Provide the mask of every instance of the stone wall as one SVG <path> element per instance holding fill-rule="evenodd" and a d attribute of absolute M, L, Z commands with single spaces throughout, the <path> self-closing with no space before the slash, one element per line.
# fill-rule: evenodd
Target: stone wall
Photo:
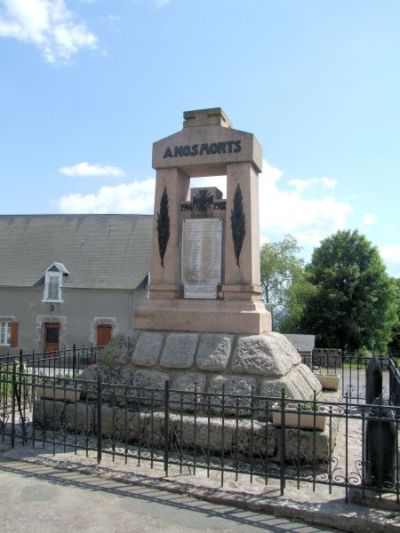
<path fill-rule="evenodd" d="M 99 356 L 97 365 L 86 370 L 81 377 L 85 379 L 95 379 L 97 370 L 101 372 L 104 381 L 125 384 L 144 389 L 163 389 L 167 380 L 171 390 L 195 392 L 195 386 L 198 393 L 221 394 L 223 389 L 226 395 L 236 395 L 241 397 L 241 407 L 248 408 L 245 397 L 252 394 L 279 398 L 283 387 L 286 397 L 296 399 L 309 400 L 313 398 L 314 390 L 319 395 L 322 386 L 306 365 L 301 364 L 301 359 L 298 353 L 284 336 L 273 332 L 261 335 L 232 335 L 226 334 L 159 332 L 140 331 L 127 336 L 117 336 Z M 233 408 L 234 399 L 227 398 L 226 409 Z"/>
<path fill-rule="evenodd" d="M 284 442 L 285 458 L 287 462 L 298 462 L 308 464 L 315 462 L 326 463 L 334 448 L 340 419 L 334 416 L 323 432 L 294 428 L 286 428 L 284 437 L 281 428 L 274 426 L 271 422 L 244 419 L 198 416 L 169 413 L 168 435 L 166 435 L 165 412 L 161 410 L 138 410 L 110 405 L 106 403 L 102 404 L 100 425 L 96 403 L 89 402 L 65 403 L 61 401 L 39 399 L 34 402 L 34 420 L 37 427 L 46 428 L 47 431 L 60 431 L 64 434 L 83 434 L 87 438 L 97 435 L 100 427 L 102 436 L 105 440 L 102 445 L 107 448 L 107 442 L 114 442 L 135 444 L 147 449 L 164 448 L 167 440 L 169 449 L 177 453 L 193 453 L 193 449 L 205 455 L 220 455 L 223 451 L 227 459 L 247 461 L 249 457 L 276 462 L 281 462 L 281 447 Z"/>

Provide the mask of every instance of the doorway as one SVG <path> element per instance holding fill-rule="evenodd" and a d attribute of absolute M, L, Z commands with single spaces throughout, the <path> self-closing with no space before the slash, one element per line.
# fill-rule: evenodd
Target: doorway
<path fill-rule="evenodd" d="M 59 351 L 60 324 L 60 323 L 53 322 L 51 323 L 44 323 L 44 351 L 48 357 L 54 357 L 55 353 Z"/>
<path fill-rule="evenodd" d="M 110 342 L 112 337 L 112 325 L 106 324 L 98 324 L 96 327 L 96 342 L 97 346 L 104 346 Z"/>

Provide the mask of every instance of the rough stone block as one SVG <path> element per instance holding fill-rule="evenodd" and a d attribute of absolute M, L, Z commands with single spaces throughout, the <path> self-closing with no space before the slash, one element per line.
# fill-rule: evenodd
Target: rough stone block
<path fill-rule="evenodd" d="M 86 402 L 78 402 L 74 404 L 67 404 L 65 408 L 65 422 L 67 430 L 69 431 L 86 433 L 94 430 L 94 421 L 95 407 L 93 404 Z"/>
<path fill-rule="evenodd" d="M 260 385 L 260 395 L 263 396 L 276 398 L 280 398 L 282 393 L 282 389 L 284 389 L 286 398 L 305 400 L 312 400 L 314 389 L 318 394 L 321 390 L 321 386 L 319 382 L 308 368 L 304 365 L 297 365 L 287 374 L 279 379 L 263 380 Z"/>
<path fill-rule="evenodd" d="M 218 375 L 212 377 L 208 389 L 208 394 L 216 394 L 219 396 L 211 397 L 210 402 L 210 410 L 214 413 L 221 413 L 223 410 L 226 415 L 238 414 L 242 416 L 249 415 L 251 406 L 251 397 L 252 390 L 256 395 L 256 379 L 252 377 L 242 376 L 228 376 Z M 221 396 L 223 385 L 225 386 L 224 408 L 222 405 L 222 400 Z"/>
<path fill-rule="evenodd" d="M 161 358 L 161 366 L 169 368 L 189 368 L 193 365 L 195 352 L 198 339 L 198 334 L 186 333 L 169 333 L 167 336 Z"/>
<path fill-rule="evenodd" d="M 261 335 L 244 336 L 239 338 L 233 357 L 232 364 L 232 371 L 239 373 L 262 375 L 270 377 L 282 377 L 290 370 L 293 365 L 301 362 L 300 356 L 295 349 L 284 336 L 276 333 L 269 333 Z"/>
<path fill-rule="evenodd" d="M 285 397 L 290 398 L 295 398 L 297 393 L 297 389 L 293 385 L 290 374 L 281 378 L 270 380 L 263 380 L 260 385 L 260 395 L 269 398 L 280 398 L 282 393 L 283 388 L 285 392 Z"/>
<path fill-rule="evenodd" d="M 214 416 L 210 420 L 206 417 L 198 417 L 195 424 L 192 416 L 184 416 L 182 419 L 176 415 L 172 415 L 170 420 L 174 432 L 177 448 L 190 451 L 195 448 L 206 454 L 220 454 L 223 450 L 228 461 L 242 458 L 243 456 L 272 457 L 276 456 L 276 430 L 272 424 L 267 424 L 254 421 L 252 426 L 250 421 L 246 420 L 224 419 Z"/>
<path fill-rule="evenodd" d="M 102 405 L 101 414 L 101 431 L 103 436 L 113 438 L 122 442 L 126 441 L 131 442 L 138 438 L 139 418 L 139 413 L 122 408 L 108 405 Z M 98 431 L 98 414 L 96 409 L 94 412 L 94 422 L 95 430 Z"/>
<path fill-rule="evenodd" d="M 168 373 L 155 370 L 147 370 L 138 370 L 134 373 L 133 380 L 133 386 L 137 388 L 142 388 L 159 389 L 164 390 L 165 382 L 169 381 L 170 377 Z"/>
<path fill-rule="evenodd" d="M 299 375 L 298 382 L 300 387 L 305 391 L 307 386 L 313 390 L 311 391 L 316 391 L 317 395 L 322 391 L 322 387 L 320 382 L 316 376 L 315 376 L 310 368 L 303 364 L 298 364 L 293 370 L 297 371 Z"/>
<path fill-rule="evenodd" d="M 136 342 L 138 336 L 138 332 L 133 332 L 130 334 L 118 335 L 111 340 L 107 345 L 97 356 L 97 363 L 102 364 L 106 364 L 110 366 L 114 365 L 125 364 L 130 361 Z"/>
<path fill-rule="evenodd" d="M 228 362 L 230 355 L 232 343 L 234 337 L 232 335 L 216 334 L 203 334 L 201 336 L 196 359 L 196 364 L 199 369 L 213 371 L 224 371 L 227 367 Z"/>
<path fill-rule="evenodd" d="M 133 378 L 133 385 L 137 390 L 136 397 L 138 402 L 148 405 L 157 405 L 163 402 L 164 394 L 165 382 L 169 381 L 170 377 L 168 373 L 155 370 L 142 369 L 136 371 Z M 149 389 L 151 390 L 144 390 Z"/>
<path fill-rule="evenodd" d="M 332 433 L 330 433 L 329 423 L 327 424 L 324 431 L 314 431 L 307 429 L 289 428 L 285 429 L 284 443 L 285 459 L 288 462 L 312 465 L 314 463 L 323 463 L 329 461 L 329 452 L 334 449 L 340 419 L 334 417 L 332 420 Z M 282 433 L 281 428 L 277 428 L 277 453 L 276 458 L 280 457 L 282 442 Z"/>
<path fill-rule="evenodd" d="M 122 395 L 123 387 L 126 386 L 131 387 L 132 383 L 133 369 L 128 366 L 115 366 L 111 368 L 107 366 L 100 366 L 96 365 L 85 370 L 79 378 L 86 381 L 79 382 L 78 388 L 81 390 L 81 398 L 84 399 L 96 400 L 98 394 L 97 385 L 97 378 L 100 373 L 102 386 L 101 393 L 103 401 L 111 401 L 112 397 Z"/>
<path fill-rule="evenodd" d="M 193 417 L 185 416 L 182 420 L 176 415 L 170 418 L 171 420 L 176 441 L 177 447 L 186 450 L 200 449 L 207 453 L 207 451 L 221 453 L 222 451 L 227 452 L 231 450 L 234 442 L 235 424 L 235 420 L 225 420 L 223 425 L 221 418 L 211 418 L 209 424 L 207 417 L 201 417 L 197 418 L 195 427 Z"/>
<path fill-rule="evenodd" d="M 60 429 L 63 427 L 65 411 L 65 404 L 63 401 L 59 401 L 44 399 L 35 399 L 33 410 L 33 422 L 45 429 Z"/>
<path fill-rule="evenodd" d="M 150 332 L 142 332 L 138 338 L 132 358 L 133 363 L 139 366 L 143 366 L 148 367 L 156 365 L 158 363 L 162 347 L 164 335 L 162 333 Z"/>
<path fill-rule="evenodd" d="M 182 406 L 183 409 L 192 411 L 194 407 L 195 396 L 194 391 L 197 383 L 197 390 L 198 394 L 197 399 L 198 404 L 204 401 L 204 397 L 200 393 L 204 393 L 205 389 L 206 379 L 203 374 L 195 372 L 176 373 L 172 378 L 171 386 L 170 388 L 179 391 L 183 391 L 183 395 L 177 392 L 170 392 L 171 409 L 178 409 Z"/>
<path fill-rule="evenodd" d="M 237 441 L 235 444 L 239 452 L 246 456 L 269 457 L 273 457 L 276 455 L 277 443 L 277 435 L 275 427 L 271 424 L 254 421 L 252 425 L 250 420 L 240 420 L 238 427 Z"/>

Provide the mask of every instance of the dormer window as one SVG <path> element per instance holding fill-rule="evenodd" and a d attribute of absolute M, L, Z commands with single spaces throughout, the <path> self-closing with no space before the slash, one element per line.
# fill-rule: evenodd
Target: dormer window
<path fill-rule="evenodd" d="M 59 273 L 46 273 L 45 280 L 45 295 L 44 299 L 47 301 L 62 301 L 62 275 Z"/>
<path fill-rule="evenodd" d="M 62 263 L 53 262 L 45 271 L 44 295 L 43 301 L 48 302 L 62 302 L 62 292 L 63 282 L 64 276 L 70 275 L 68 271 Z"/>

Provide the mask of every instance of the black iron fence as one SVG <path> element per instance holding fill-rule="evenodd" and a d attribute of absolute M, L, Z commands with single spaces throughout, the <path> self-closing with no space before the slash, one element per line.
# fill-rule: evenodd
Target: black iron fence
<path fill-rule="evenodd" d="M 11 368 L 15 361 L 18 371 L 23 373 L 26 372 L 38 375 L 53 377 L 61 376 L 70 377 L 76 377 L 88 366 L 96 363 L 98 353 L 104 348 L 101 346 L 96 346 L 78 347 L 74 344 L 71 349 L 63 348 L 62 350 L 49 352 L 33 352 L 24 353 L 21 349 L 17 355 L 8 355 L 0 356 L 0 367 L 6 367 Z"/>
<path fill-rule="evenodd" d="M 339 377 L 340 385 L 340 390 L 343 397 L 347 395 L 351 403 L 364 403 L 366 398 L 366 371 L 371 357 L 350 354 L 338 355 L 333 356 L 329 355 L 311 354 L 313 355 L 303 355 L 302 360 L 314 373 L 323 375 L 335 375 Z M 383 395 L 385 398 L 394 397 L 394 387 L 400 388 L 400 379 L 394 381 L 390 376 L 398 366 L 397 359 L 390 355 L 377 355 L 376 357 L 380 362 L 383 373 Z"/>
<path fill-rule="evenodd" d="M 352 404 L 347 394 L 342 402 L 291 400 L 282 395 L 278 398 L 263 397 L 252 394 L 241 397 L 225 393 L 223 386 L 219 394 L 200 393 L 195 384 L 191 390 L 172 390 L 167 381 L 162 390 L 136 387 L 126 384 L 103 382 L 99 373 L 96 381 L 61 377 L 56 378 L 19 371 L 16 362 L 12 368 L 0 367 L 0 442 L 4 446 L 24 445 L 48 450 L 95 456 L 99 463 L 105 460 L 146 463 L 151 467 L 161 463 L 166 475 L 188 469 L 194 474 L 200 469 L 209 477 L 219 477 L 222 486 L 227 478 L 237 480 L 239 476 L 247 476 L 250 482 L 278 482 L 283 495 L 288 482 L 300 489 L 306 483 L 314 490 L 325 485 L 330 492 L 337 489 L 344 490 L 347 501 L 350 490 L 361 491 L 374 490 L 381 494 L 391 493 L 400 502 L 400 466 L 399 447 L 400 407 L 387 406 L 384 401 L 374 405 Z"/>

